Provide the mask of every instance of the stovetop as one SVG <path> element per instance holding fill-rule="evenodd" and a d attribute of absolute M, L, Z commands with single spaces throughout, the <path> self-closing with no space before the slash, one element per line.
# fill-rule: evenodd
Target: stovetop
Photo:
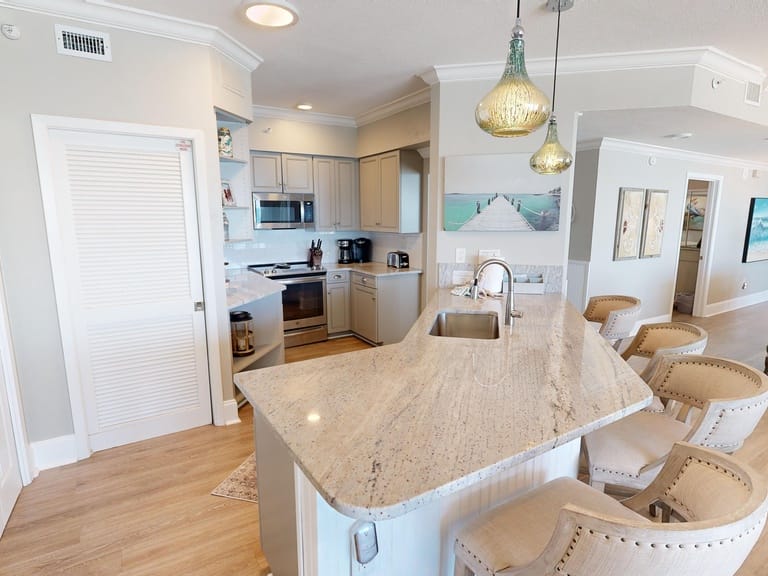
<path fill-rule="evenodd" d="M 309 267 L 306 261 L 301 262 L 285 262 L 277 263 L 255 264 L 249 265 L 248 269 L 269 278 L 284 278 L 308 276 L 322 276 L 326 275 L 327 271 L 324 267 L 316 268 Z"/>

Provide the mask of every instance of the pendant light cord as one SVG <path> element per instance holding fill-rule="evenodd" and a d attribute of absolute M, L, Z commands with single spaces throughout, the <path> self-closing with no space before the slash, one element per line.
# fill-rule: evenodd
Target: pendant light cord
<path fill-rule="evenodd" d="M 553 86 L 552 99 L 552 112 L 554 115 L 555 107 L 556 84 L 557 74 L 558 55 L 559 45 L 560 19 L 561 14 L 560 1 L 558 0 L 558 15 L 557 20 L 556 43 L 554 66 Z M 519 0 L 518 1 L 518 9 L 519 7 Z"/>
<path fill-rule="evenodd" d="M 520 8 L 521 0 L 518 0 L 517 3 L 517 11 L 516 16 L 519 20 L 520 16 Z"/>

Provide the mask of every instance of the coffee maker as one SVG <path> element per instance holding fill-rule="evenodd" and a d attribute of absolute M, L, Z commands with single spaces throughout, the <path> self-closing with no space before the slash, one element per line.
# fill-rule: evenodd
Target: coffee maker
<path fill-rule="evenodd" d="M 340 239 L 336 241 L 338 249 L 338 263 L 345 264 L 351 263 L 353 261 L 352 252 L 352 247 L 353 241 L 350 239 Z"/>
<path fill-rule="evenodd" d="M 371 256 L 372 248 L 370 239 L 362 237 L 354 240 L 352 246 L 352 261 L 357 263 L 371 262 Z"/>

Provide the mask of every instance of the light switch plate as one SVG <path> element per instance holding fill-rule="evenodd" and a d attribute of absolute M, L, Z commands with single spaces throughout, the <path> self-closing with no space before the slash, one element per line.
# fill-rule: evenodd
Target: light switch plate
<path fill-rule="evenodd" d="M 455 258 L 455 262 L 458 263 L 465 263 L 466 261 L 466 249 L 464 248 L 456 248 Z"/>

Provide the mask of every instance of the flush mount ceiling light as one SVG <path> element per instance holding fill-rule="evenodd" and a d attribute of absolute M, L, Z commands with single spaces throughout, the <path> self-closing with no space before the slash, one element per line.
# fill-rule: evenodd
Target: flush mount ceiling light
<path fill-rule="evenodd" d="M 518 0 L 516 24 L 513 28 L 505 70 L 497 85 L 480 101 L 475 110 L 475 119 L 480 128 L 497 137 L 509 137 L 524 136 L 539 128 L 549 118 L 550 108 L 548 97 L 532 83 L 527 74 L 524 58 L 524 33 L 520 17 L 520 0 Z"/>
<path fill-rule="evenodd" d="M 307 103 L 301 103 L 296 106 L 297 109 L 304 111 L 308 111 L 312 109 L 313 107 L 311 104 Z"/>
<path fill-rule="evenodd" d="M 289 26 L 295 24 L 298 20 L 298 11 L 293 5 L 284 0 L 266 0 L 262 1 L 254 0 L 245 0 L 243 4 L 247 18 L 258 25 L 276 28 Z"/>
<path fill-rule="evenodd" d="M 552 111 L 545 140 L 541 147 L 530 159 L 530 166 L 535 172 L 545 175 L 558 174 L 566 170 L 571 166 L 573 159 L 572 155 L 560 144 L 557 132 L 557 124 L 555 112 L 555 99 L 559 42 L 560 20 L 561 12 L 573 7 L 573 0 L 548 0 L 547 4 L 550 9 L 557 12 L 557 26 L 554 65 L 552 100 Z"/>

